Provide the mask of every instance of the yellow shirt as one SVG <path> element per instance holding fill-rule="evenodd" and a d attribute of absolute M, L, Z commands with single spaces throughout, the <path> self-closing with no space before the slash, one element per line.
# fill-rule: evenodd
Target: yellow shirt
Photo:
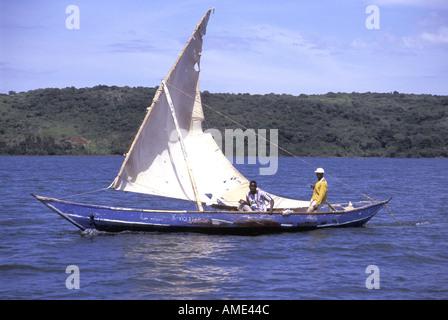
<path fill-rule="evenodd" d="M 323 177 L 321 180 L 316 183 L 313 194 L 312 199 L 312 200 L 316 200 L 316 204 L 314 205 L 318 205 L 322 203 L 326 203 L 327 201 L 327 191 L 328 189 L 327 182 Z"/>

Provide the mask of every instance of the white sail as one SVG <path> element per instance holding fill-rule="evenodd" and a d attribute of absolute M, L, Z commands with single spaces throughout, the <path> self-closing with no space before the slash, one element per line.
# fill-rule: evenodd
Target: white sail
<path fill-rule="evenodd" d="M 248 190 L 249 182 L 243 175 L 236 170 L 223 154 L 210 133 L 203 133 L 202 123 L 204 119 L 199 86 L 200 61 L 203 39 L 212 9 L 202 18 L 175 63 L 159 88 L 118 174 L 111 186 L 114 189 L 162 196 L 199 202 L 237 206 L 239 199 L 245 199 L 245 195 Z M 307 206 L 310 202 L 293 200 L 274 196 L 275 207 L 289 208 Z M 166 92 L 168 92 L 174 109 L 172 114 Z M 182 132 L 182 139 L 179 139 L 178 132 Z M 168 88 L 162 87 L 164 82 Z"/>

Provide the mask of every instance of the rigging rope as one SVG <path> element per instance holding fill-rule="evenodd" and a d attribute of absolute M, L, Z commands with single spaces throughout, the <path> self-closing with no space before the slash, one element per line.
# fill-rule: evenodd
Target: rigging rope
<path fill-rule="evenodd" d="M 105 188 L 103 188 L 94 190 L 81 193 L 69 195 L 64 197 L 58 198 L 62 200 L 65 199 L 77 196 L 82 195 L 93 193 L 94 193 L 102 191 L 109 189 L 109 187 Z"/>
<path fill-rule="evenodd" d="M 234 123 L 238 126 L 246 130 L 250 129 L 245 126 L 237 121 L 231 118 L 201 101 L 198 101 L 196 97 L 194 97 L 180 89 L 176 87 L 171 84 L 167 83 L 167 85 L 180 92 L 186 96 L 200 103 L 207 108 L 211 110 L 230 121 Z M 270 140 L 265 137 L 261 136 L 254 131 L 254 133 L 258 138 L 262 138 L 264 141 L 268 142 L 292 157 L 301 161 L 312 168 L 316 169 L 316 167 L 307 161 L 275 143 L 271 142 Z M 334 179 L 341 184 L 354 191 L 360 194 L 369 200 L 377 201 L 371 197 L 370 197 L 353 187 L 345 183 L 338 178 L 328 173 L 325 173 Z M 59 199 L 65 199 L 81 195 L 83 195 L 107 190 L 111 187 L 109 185 L 108 187 L 90 191 L 66 196 Z M 396 221 L 401 224 L 401 222 L 393 216 L 386 202 L 385 205 L 391 217 Z"/>
<path fill-rule="evenodd" d="M 180 89 L 169 83 L 166 84 L 197 102 L 201 103 L 201 105 L 211 110 L 230 121 L 243 128 L 246 130 L 250 129 L 242 124 L 222 113 L 201 101 L 198 101 L 196 97 L 194 97 Z M 272 142 L 268 139 L 264 137 L 259 135 L 254 130 L 254 134 L 259 138 L 261 138 L 272 145 L 273 145 L 287 154 L 301 161 L 312 168 L 317 169 L 316 167 L 302 158 L 292 153 L 291 152 L 275 143 Z M 376 201 L 375 199 L 367 195 L 353 187 L 345 183 L 338 178 L 328 173 L 326 175 L 331 177 L 341 184 L 345 186 L 353 191 L 358 193 L 365 197 L 368 200 L 372 200 Z"/>

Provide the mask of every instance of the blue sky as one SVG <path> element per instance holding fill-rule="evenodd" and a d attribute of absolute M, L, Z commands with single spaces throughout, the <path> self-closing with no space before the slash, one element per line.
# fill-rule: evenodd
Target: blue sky
<path fill-rule="evenodd" d="M 210 18 L 204 42 L 201 66 L 201 91 L 238 93 L 319 94 L 329 92 L 397 92 L 448 95 L 448 0 L 381 0 L 251 1 L 215 0 L 168 1 L 118 0 L 99 1 L 53 0 L 0 0 L 0 93 L 17 92 L 50 87 L 89 87 L 101 84 L 123 86 L 158 86 L 168 72 L 196 25 L 208 9 L 214 7 L 216 12 Z M 79 9 L 79 29 L 67 29 L 66 24 L 68 5 L 76 5 Z M 365 24 L 370 15 L 365 9 L 370 5 L 376 5 L 379 10 L 379 29 L 368 29 Z"/>

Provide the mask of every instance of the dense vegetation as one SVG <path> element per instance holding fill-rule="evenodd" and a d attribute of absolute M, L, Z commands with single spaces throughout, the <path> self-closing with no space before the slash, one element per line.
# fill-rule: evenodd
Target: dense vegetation
<path fill-rule="evenodd" d="M 448 96 L 419 95 L 394 93 L 329 93 L 322 95 L 303 95 L 298 96 L 273 94 L 261 95 L 219 93 L 213 94 L 206 91 L 202 94 L 202 102 L 211 108 L 204 107 L 205 119 L 204 128 L 214 128 L 222 131 L 226 128 L 238 128 L 235 123 L 213 111 L 212 108 L 250 129 L 278 129 L 280 146 L 293 154 L 301 156 L 374 157 L 448 157 Z M 145 115 L 147 107 L 151 104 L 156 88 L 103 86 L 89 88 L 42 89 L 19 93 L 0 94 L 0 154 L 53 155 L 71 155 L 122 154 L 127 151 Z M 288 155 L 280 150 L 278 155 Z"/>

